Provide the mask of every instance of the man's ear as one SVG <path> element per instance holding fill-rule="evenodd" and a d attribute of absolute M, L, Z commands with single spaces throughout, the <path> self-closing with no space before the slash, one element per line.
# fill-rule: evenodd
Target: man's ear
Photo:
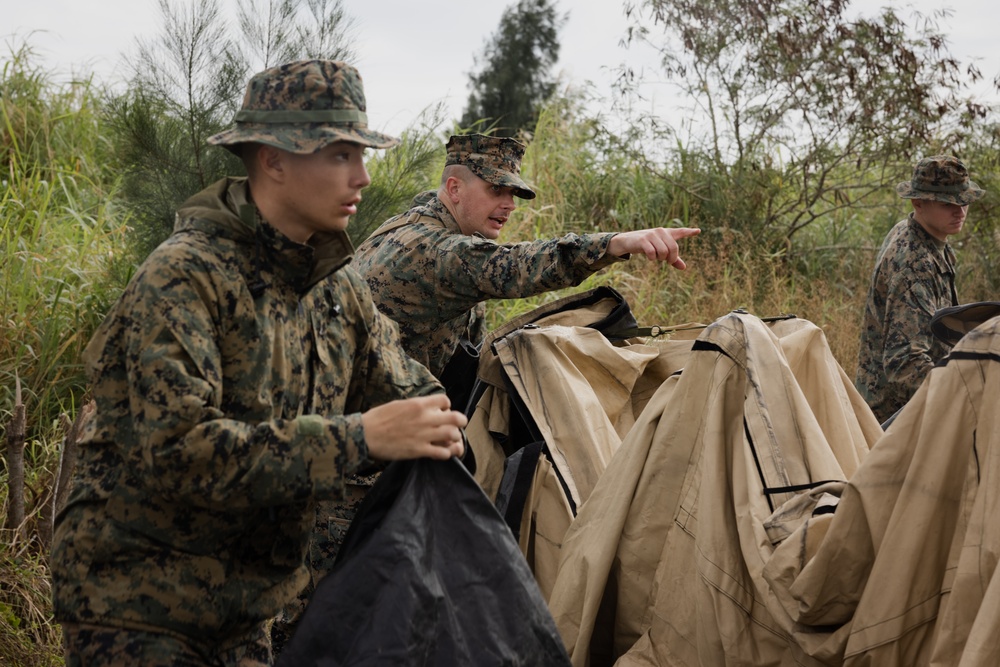
<path fill-rule="evenodd" d="M 257 151 L 256 158 L 257 165 L 260 173 L 277 182 L 283 182 L 287 174 L 285 156 L 284 151 L 268 145 L 261 145 Z"/>
<path fill-rule="evenodd" d="M 464 184 L 458 177 L 450 176 L 445 181 L 443 189 L 446 195 L 453 204 L 458 203 L 460 196 L 460 191 Z"/>

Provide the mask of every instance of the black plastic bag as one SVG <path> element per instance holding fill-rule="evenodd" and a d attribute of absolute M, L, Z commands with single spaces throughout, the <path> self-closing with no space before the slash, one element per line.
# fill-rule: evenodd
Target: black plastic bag
<path fill-rule="evenodd" d="M 335 569 L 320 582 L 291 640 L 279 657 L 278 667 L 387 665 L 452 667 L 467 664 L 481 667 L 530 665 L 561 666 L 571 665 L 554 623 L 532 575 L 507 526 L 488 498 L 457 459 L 443 462 L 423 459 L 390 464 L 363 502 L 342 546 Z"/>

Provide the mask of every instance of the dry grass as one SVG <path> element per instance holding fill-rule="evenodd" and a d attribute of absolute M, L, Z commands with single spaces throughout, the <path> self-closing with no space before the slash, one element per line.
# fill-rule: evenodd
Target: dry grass
<path fill-rule="evenodd" d="M 6 545 L 0 551 L 0 664 L 22 667 L 48 667 L 63 664 L 60 627 L 51 619 L 51 586 L 47 563 L 47 552 L 40 552 L 36 544 L 29 542 L 18 544 L 11 530 L 1 530 L 0 544 Z"/>
<path fill-rule="evenodd" d="M 491 325 L 495 325 L 559 296 L 601 284 L 611 285 L 625 296 L 641 326 L 668 325 L 690 322 L 708 323 L 739 307 L 762 318 L 791 313 L 812 322 L 824 330 L 834 355 L 849 375 L 853 376 L 870 266 L 847 265 L 836 280 L 814 281 L 795 276 L 781 257 L 767 257 L 733 235 L 712 249 L 695 240 L 684 241 L 681 254 L 689 267 L 684 272 L 640 257 L 616 265 L 592 277 L 581 286 L 527 299 L 489 302 L 488 311 Z M 531 210 L 524 210 L 519 221 L 510 221 L 505 240 L 531 238 L 535 230 Z"/>

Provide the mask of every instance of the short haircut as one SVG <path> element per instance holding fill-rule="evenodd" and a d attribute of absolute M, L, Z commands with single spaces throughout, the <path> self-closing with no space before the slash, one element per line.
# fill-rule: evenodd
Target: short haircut
<path fill-rule="evenodd" d="M 443 186 L 446 182 L 448 178 L 453 177 L 457 178 L 465 183 L 469 182 L 471 176 L 475 176 L 471 170 L 464 165 L 456 164 L 446 165 L 442 172 L 440 185 Z"/>

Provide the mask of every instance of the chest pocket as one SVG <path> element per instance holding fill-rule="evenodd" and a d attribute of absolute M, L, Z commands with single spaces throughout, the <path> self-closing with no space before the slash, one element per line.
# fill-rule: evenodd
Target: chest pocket
<path fill-rule="evenodd" d="M 310 313 L 314 341 L 317 357 L 324 368 L 328 370 L 332 367 L 332 357 L 330 349 L 330 340 L 329 336 L 330 324 L 328 321 L 329 315 L 325 309 L 311 308 Z"/>

